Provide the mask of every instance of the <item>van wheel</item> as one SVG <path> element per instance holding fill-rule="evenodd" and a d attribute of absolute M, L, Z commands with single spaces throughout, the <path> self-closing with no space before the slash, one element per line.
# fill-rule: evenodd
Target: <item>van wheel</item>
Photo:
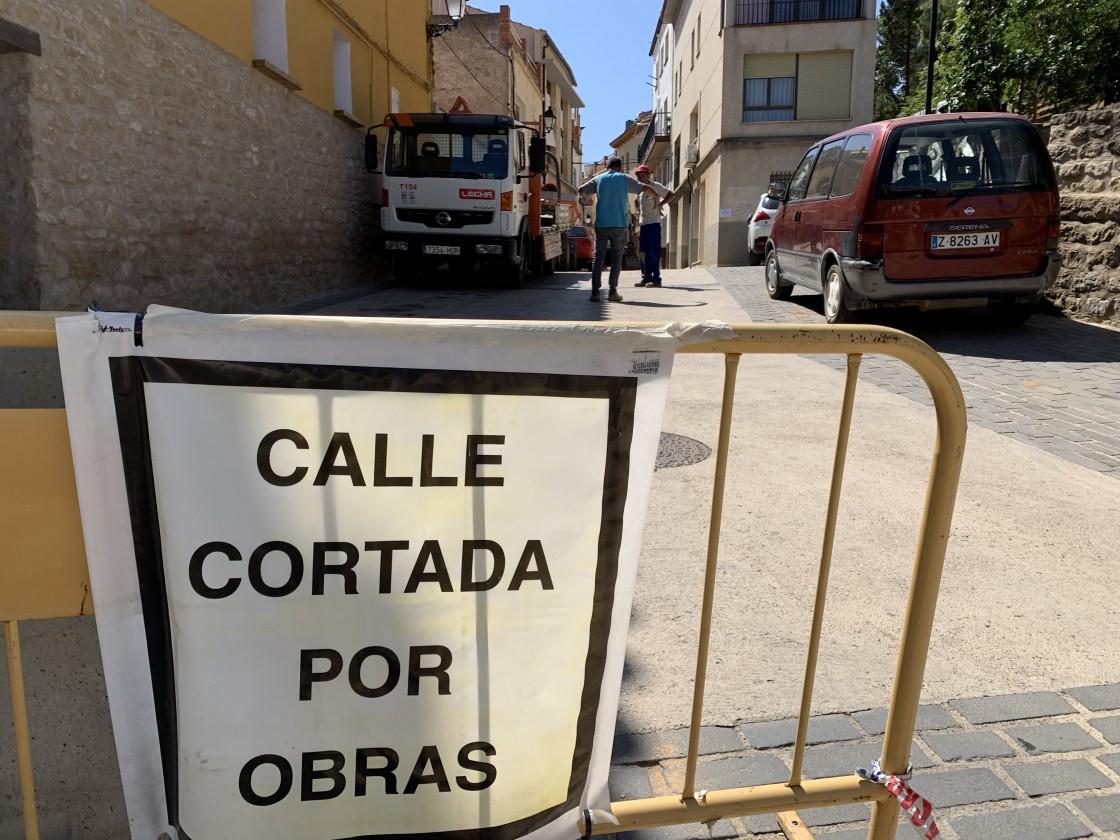
<path fill-rule="evenodd" d="M 782 275 L 775 250 L 771 250 L 767 256 L 765 269 L 766 275 L 766 287 L 769 298 L 777 300 L 788 300 L 791 295 L 792 286 L 782 283 Z"/>
<path fill-rule="evenodd" d="M 824 284 L 824 314 L 827 324 L 841 324 L 851 322 L 851 313 L 846 306 L 844 300 L 844 288 L 843 277 L 839 266 L 834 264 L 829 267 Z"/>
<path fill-rule="evenodd" d="M 1027 321 L 1033 313 L 1034 305 L 1030 303 L 1026 303 L 1011 301 L 993 301 L 988 304 L 989 314 L 997 324 L 1008 326 L 1015 326 L 1020 325 Z"/>

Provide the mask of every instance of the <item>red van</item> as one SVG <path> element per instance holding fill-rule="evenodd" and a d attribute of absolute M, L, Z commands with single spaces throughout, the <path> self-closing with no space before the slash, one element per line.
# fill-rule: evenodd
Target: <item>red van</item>
<path fill-rule="evenodd" d="M 825 320 L 843 324 L 853 311 L 883 306 L 912 305 L 925 309 L 987 304 L 993 317 L 1005 323 L 1021 323 L 1029 317 L 1044 290 L 1055 282 L 1061 263 L 1058 247 L 1060 212 L 1055 173 L 1044 142 L 1028 119 L 1007 113 L 959 113 L 900 118 L 857 127 L 827 138 L 809 149 L 787 185 L 773 183 L 770 193 L 781 199 L 766 248 L 766 286 L 771 298 L 788 299 L 794 283 L 823 292 Z"/>

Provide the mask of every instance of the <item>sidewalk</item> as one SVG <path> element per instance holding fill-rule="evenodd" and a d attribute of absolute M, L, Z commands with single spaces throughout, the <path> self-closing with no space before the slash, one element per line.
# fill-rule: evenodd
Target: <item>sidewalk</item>
<path fill-rule="evenodd" d="M 1115 836 L 1120 830 L 1120 684 L 965 699 L 921 707 L 911 760 L 915 770 L 910 785 L 934 805 L 934 816 L 945 840 L 1065 840 L 1074 838 Z M 788 778 L 796 720 L 790 719 L 702 728 L 696 786 L 700 790 L 785 782 Z M 688 732 L 687 728 L 616 737 L 610 788 L 614 801 L 677 793 L 683 785 Z M 878 759 L 886 718 L 885 708 L 813 717 L 810 724 L 804 768 L 806 779 L 850 773 Z M 690 840 L 694 838 L 783 837 L 772 814 L 720 821 L 713 826 L 681 826 L 627 833 L 623 837 L 645 840 Z M 815 837 L 836 840 L 863 840 L 867 834 L 870 806 L 849 805 L 798 812 Z M 903 822 L 896 831 L 899 838 L 917 837 Z"/>

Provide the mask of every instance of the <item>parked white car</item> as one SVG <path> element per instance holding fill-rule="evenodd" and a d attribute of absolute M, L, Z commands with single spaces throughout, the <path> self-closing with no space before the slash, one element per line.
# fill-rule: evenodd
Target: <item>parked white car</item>
<path fill-rule="evenodd" d="M 764 193 L 760 197 L 760 201 L 751 218 L 748 231 L 748 239 L 750 246 L 748 257 L 748 265 L 761 265 L 765 249 L 766 242 L 770 234 L 774 215 L 780 205 L 780 200 Z"/>

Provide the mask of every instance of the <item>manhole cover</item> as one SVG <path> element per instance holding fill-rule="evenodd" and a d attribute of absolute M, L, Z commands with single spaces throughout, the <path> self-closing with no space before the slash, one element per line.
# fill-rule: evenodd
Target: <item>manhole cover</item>
<path fill-rule="evenodd" d="M 669 433 L 662 433 L 660 437 L 655 469 L 692 465 L 700 462 L 711 456 L 712 452 L 710 447 L 694 439 L 681 435 Z"/>

